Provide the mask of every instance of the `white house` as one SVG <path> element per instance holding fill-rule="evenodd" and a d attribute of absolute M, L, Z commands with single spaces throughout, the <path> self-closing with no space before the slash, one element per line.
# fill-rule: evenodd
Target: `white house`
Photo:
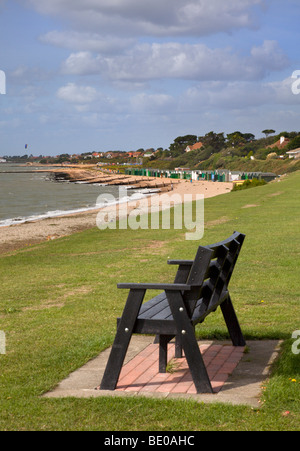
<path fill-rule="evenodd" d="M 194 150 L 197 150 L 203 147 L 203 143 L 199 142 L 197 143 L 196 143 L 193 145 L 187 146 L 185 150 L 185 152 L 190 152 Z"/>
<path fill-rule="evenodd" d="M 296 149 L 289 151 L 286 152 L 290 159 L 299 159 L 300 157 L 300 148 Z"/>

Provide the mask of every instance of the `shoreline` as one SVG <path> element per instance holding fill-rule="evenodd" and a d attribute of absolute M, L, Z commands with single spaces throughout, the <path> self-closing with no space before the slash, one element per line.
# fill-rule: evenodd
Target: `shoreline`
<path fill-rule="evenodd" d="M 104 211 L 108 212 L 112 209 L 116 210 L 116 205 L 101 208 L 48 218 L 7 226 L 0 227 L 0 254 L 6 254 L 22 248 L 66 236 L 89 229 L 96 227 L 96 218 L 99 211 Z M 162 191 L 138 200 L 132 200 L 117 204 L 120 218 L 125 214 L 129 215 L 131 211 L 138 208 L 142 211 L 149 205 L 149 199 L 151 199 L 151 205 L 158 205 L 160 209 L 169 208 L 170 203 L 160 204 L 162 199 L 167 199 L 174 194 L 179 194 L 182 200 L 185 194 L 190 194 L 195 196 L 197 194 L 203 194 L 205 199 L 230 192 L 234 183 L 228 182 L 221 183 L 206 181 L 197 181 L 177 180 L 173 186 L 173 190 L 169 191 Z M 163 198 L 160 196 L 169 196 Z"/>

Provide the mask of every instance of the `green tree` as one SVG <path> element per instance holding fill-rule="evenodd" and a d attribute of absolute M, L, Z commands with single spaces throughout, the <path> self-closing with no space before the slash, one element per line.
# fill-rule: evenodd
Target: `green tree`
<path fill-rule="evenodd" d="M 300 148 L 300 135 L 296 137 L 289 142 L 287 148 L 289 150 L 293 150 L 299 148 Z"/>
<path fill-rule="evenodd" d="M 180 136 L 175 139 L 174 138 L 174 143 L 171 144 L 169 148 L 172 157 L 176 157 L 184 153 L 185 150 L 188 145 L 192 145 L 196 143 L 197 141 L 197 136 L 195 135 L 186 135 L 184 136 Z"/>
<path fill-rule="evenodd" d="M 57 163 L 62 163 L 68 161 L 70 161 L 70 155 L 68 154 L 62 154 L 60 155 L 59 155 L 57 159 Z"/>
<path fill-rule="evenodd" d="M 254 140 L 255 140 L 255 135 L 251 133 L 246 133 L 242 135 L 246 141 L 246 142 L 250 142 Z"/>
<path fill-rule="evenodd" d="M 229 134 L 227 134 L 227 141 L 230 147 L 238 147 L 244 145 L 246 142 L 246 140 L 241 132 L 237 131 Z"/>
<path fill-rule="evenodd" d="M 208 133 L 203 137 L 200 137 L 199 140 L 203 143 L 205 147 L 211 147 L 214 149 L 214 153 L 219 151 L 223 148 L 225 144 L 225 140 L 224 133 L 218 133 L 218 134 L 212 131 Z"/>
<path fill-rule="evenodd" d="M 267 129 L 261 132 L 266 135 L 266 138 L 271 134 L 275 133 L 275 130 L 271 129 Z"/>

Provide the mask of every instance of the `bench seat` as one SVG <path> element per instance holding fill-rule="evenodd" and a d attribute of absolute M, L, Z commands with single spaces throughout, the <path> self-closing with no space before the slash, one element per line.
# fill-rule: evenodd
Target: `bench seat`
<path fill-rule="evenodd" d="M 166 294 L 163 292 L 153 298 L 142 305 L 134 326 L 135 333 L 142 334 L 160 334 L 163 328 L 165 335 L 176 335 L 176 327 Z M 227 297 L 229 293 L 227 289 L 223 291 L 219 299 L 218 305 L 214 305 L 213 307 L 207 309 L 202 298 L 197 301 L 193 315 L 191 320 L 194 326 L 199 323 L 203 322 L 208 314 L 215 310 Z M 117 318 L 117 325 L 119 325 L 121 318 Z"/>

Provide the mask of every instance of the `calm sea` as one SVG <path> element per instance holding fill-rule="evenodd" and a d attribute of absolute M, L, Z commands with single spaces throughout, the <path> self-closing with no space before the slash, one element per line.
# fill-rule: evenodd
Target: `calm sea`
<path fill-rule="evenodd" d="M 98 196 L 102 194 L 101 199 L 106 196 L 111 204 L 113 195 L 116 202 L 125 201 L 129 195 L 130 199 L 143 197 L 146 192 L 127 189 L 127 193 L 119 192 L 119 187 L 115 186 L 105 186 L 97 184 L 93 185 L 80 183 L 60 182 L 53 181 L 48 172 L 36 173 L 31 171 L 41 169 L 40 167 L 36 168 L 32 166 L 28 167 L 4 164 L 0 164 L 0 227 L 40 219 L 59 216 L 67 214 L 86 211 L 94 209 L 100 206 L 97 202 Z"/>

